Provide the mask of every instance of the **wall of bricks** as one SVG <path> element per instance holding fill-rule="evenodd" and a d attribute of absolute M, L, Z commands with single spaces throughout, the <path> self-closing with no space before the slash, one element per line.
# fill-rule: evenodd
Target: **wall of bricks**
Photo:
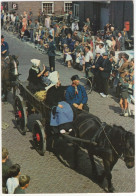
<path fill-rule="evenodd" d="M 55 1 L 54 4 L 54 12 L 56 15 L 59 14 L 64 14 L 64 1 L 60 2 Z"/>
<path fill-rule="evenodd" d="M 24 11 L 29 12 L 30 7 L 31 9 L 34 17 L 38 16 L 39 9 L 43 10 L 42 9 L 42 1 L 29 1 L 25 2 L 27 1 L 23 2 L 17 1 L 13 3 L 19 4 L 18 5 L 18 10 L 16 10 L 17 13 L 22 14 L 23 14 Z M 64 1 L 54 1 L 54 12 L 56 15 L 61 14 L 65 13 L 64 12 Z M 11 10 L 12 10 L 12 3 L 14 2 L 8 2 L 8 9 Z"/>

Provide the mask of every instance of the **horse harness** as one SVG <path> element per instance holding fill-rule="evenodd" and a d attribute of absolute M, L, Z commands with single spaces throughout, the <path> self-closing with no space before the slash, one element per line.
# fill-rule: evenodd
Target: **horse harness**
<path fill-rule="evenodd" d="M 124 158 L 130 159 L 128 160 L 134 159 L 134 156 L 130 156 L 129 154 L 129 156 L 125 154 L 125 148 L 123 148 L 124 160 L 126 159 Z M 123 139 L 122 138 L 122 140 L 123 140 Z"/>
<path fill-rule="evenodd" d="M 102 133 L 103 131 L 106 138 L 108 141 L 108 142 L 115 153 L 118 157 L 120 159 L 123 161 L 124 161 L 124 158 L 134 158 L 134 156 L 126 156 L 123 158 L 124 151 L 123 154 L 122 153 L 121 157 L 114 147 L 111 142 L 106 133 L 105 128 L 107 125 L 107 123 L 103 122 L 100 124 L 100 122 L 96 119 L 99 124 L 101 125 L 100 127 L 96 132 L 92 139 L 90 140 L 83 139 L 74 137 L 67 134 L 65 134 L 65 137 L 74 141 L 81 142 L 89 144 L 92 144 L 94 147 L 98 145 L 98 143 L 96 141 L 96 137 L 99 137 Z M 86 119 L 84 123 L 82 125 L 81 123 L 80 127 L 83 126 L 83 125 L 84 124 L 90 120 L 88 119 Z M 86 129 L 83 134 L 87 131 Z M 110 131 L 112 128 L 111 126 Z"/>
<path fill-rule="evenodd" d="M 9 67 L 9 71 L 10 71 L 10 81 L 12 81 L 13 80 L 14 81 L 13 77 L 18 77 L 20 74 L 19 75 L 17 70 L 18 65 L 14 65 L 14 67 L 13 68 L 11 66 Z M 7 69 L 8 67 L 11 64 L 11 62 L 8 63 L 6 60 L 10 57 L 8 56 L 4 60 L 5 65 L 3 66 L 3 69 Z M 14 74 L 12 70 L 14 70 L 15 73 Z M 15 59 L 13 58 L 15 62 Z M 5 81 L 7 80 L 8 81 L 8 79 L 5 80 Z M 13 56 L 12 56 L 13 57 Z"/>
<path fill-rule="evenodd" d="M 95 139 L 97 135 L 97 134 L 99 131 L 100 130 L 100 132 L 98 136 L 100 136 L 103 131 L 105 135 L 105 136 L 109 143 L 111 147 L 118 157 L 120 159 L 123 161 L 126 159 L 124 158 L 132 159 L 135 157 L 133 156 L 129 156 L 125 155 L 125 148 L 123 148 L 123 153 L 124 154 L 120 155 L 119 154 L 114 147 L 111 142 L 106 133 L 105 128 L 107 125 L 104 121 L 101 125 L 100 129 L 99 128 L 95 135 L 92 139 Z M 110 131 L 112 128 L 111 126 Z"/>

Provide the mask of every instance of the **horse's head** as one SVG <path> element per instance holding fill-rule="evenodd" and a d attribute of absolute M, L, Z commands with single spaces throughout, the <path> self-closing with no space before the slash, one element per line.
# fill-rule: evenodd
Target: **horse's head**
<path fill-rule="evenodd" d="M 18 67 L 19 64 L 18 57 L 14 55 L 10 56 L 12 55 L 9 56 L 10 62 L 11 64 L 15 64 L 15 62 Z"/>
<path fill-rule="evenodd" d="M 19 64 L 18 57 L 14 55 L 11 56 L 10 54 L 9 56 L 5 57 L 4 62 L 9 65 L 12 65 L 13 64 L 14 66 L 15 62 L 18 67 Z"/>
<path fill-rule="evenodd" d="M 134 134 L 130 132 L 126 132 L 125 136 L 124 137 L 124 144 L 123 155 L 125 163 L 127 167 L 128 168 L 132 168 L 134 165 L 134 161 L 135 149 Z"/>

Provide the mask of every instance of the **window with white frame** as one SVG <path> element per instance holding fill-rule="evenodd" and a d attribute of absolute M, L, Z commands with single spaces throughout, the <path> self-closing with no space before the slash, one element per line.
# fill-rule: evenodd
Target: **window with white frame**
<path fill-rule="evenodd" d="M 71 9 L 72 11 L 72 2 L 64 2 L 64 12 L 68 13 Z"/>
<path fill-rule="evenodd" d="M 79 4 L 74 4 L 74 16 L 75 18 L 79 18 Z"/>
<path fill-rule="evenodd" d="M 54 13 L 54 2 L 42 2 L 42 12 L 43 10 L 45 14 L 50 14 Z"/>

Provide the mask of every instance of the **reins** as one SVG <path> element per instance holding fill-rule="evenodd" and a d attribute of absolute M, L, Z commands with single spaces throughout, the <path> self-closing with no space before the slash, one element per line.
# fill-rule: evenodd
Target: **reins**
<path fill-rule="evenodd" d="M 109 143 L 111 147 L 115 153 L 118 157 L 120 159 L 123 161 L 124 159 L 123 160 L 123 155 L 120 156 L 112 144 L 110 140 L 105 131 L 105 128 L 107 124 L 104 122 L 103 123 L 99 122 L 96 118 L 95 120 L 100 124 L 100 128 L 98 128 L 103 130 L 101 130 L 99 136 L 103 131 L 105 135 L 105 136 Z M 90 113 L 88 112 L 84 110 L 82 110 L 86 113 Z M 98 130 L 97 132 L 99 132 Z M 95 141 L 95 143 L 96 143 L 96 142 Z"/>
<path fill-rule="evenodd" d="M 115 152 L 119 159 L 121 159 L 123 162 L 124 158 L 123 160 L 123 155 L 120 156 L 112 144 L 105 131 L 106 124 L 104 128 L 102 125 L 102 129 L 105 135 L 105 136 L 107 139 L 114 152 Z"/>
<path fill-rule="evenodd" d="M 112 144 L 105 131 L 105 128 L 107 124 L 105 122 L 101 123 L 96 119 L 95 119 L 100 125 L 101 126 L 100 129 L 102 129 L 102 130 L 99 135 L 103 132 L 102 131 L 104 132 L 105 136 L 107 139 L 111 147 L 118 157 L 120 159 L 123 161 L 123 155 L 120 156 Z M 88 113 L 89 113 L 89 112 L 88 111 Z"/>
<path fill-rule="evenodd" d="M 114 146 L 112 144 L 105 130 L 105 128 L 107 125 L 105 122 L 101 123 L 100 120 L 99 122 L 97 118 L 94 119 L 99 123 L 100 127 L 96 133 L 93 138 L 95 138 L 101 135 L 102 132 L 104 132 L 104 134 L 108 142 L 115 153 L 118 157 L 120 159 L 121 159 L 123 162 L 125 158 L 134 158 L 134 156 L 124 156 L 124 152 L 122 155 L 119 155 L 119 154 L 116 150 Z M 83 139 L 74 137 L 67 134 L 66 135 L 62 135 L 69 139 L 74 140 L 72 141 L 77 141 L 85 143 L 86 143 L 90 144 L 89 143 L 95 146 L 97 146 L 97 141 L 96 143 L 94 139 L 88 140 Z M 86 119 L 85 122 L 80 125 L 80 127 L 84 125 L 83 124 L 87 122 L 89 119 Z M 89 112 L 83 110 L 84 112 L 89 114 Z M 112 128 L 111 126 L 110 131 Z M 96 134 L 99 133 L 98 135 Z"/>

